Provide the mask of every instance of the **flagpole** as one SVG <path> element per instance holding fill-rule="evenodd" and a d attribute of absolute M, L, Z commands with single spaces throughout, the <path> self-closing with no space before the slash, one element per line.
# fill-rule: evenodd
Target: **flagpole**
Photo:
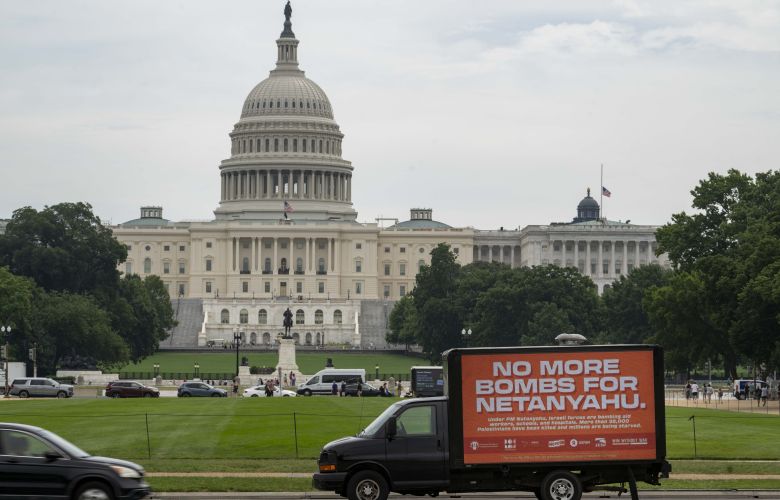
<path fill-rule="evenodd" d="M 601 164 L 600 181 L 600 202 L 599 207 L 600 205 L 601 216 L 602 220 L 606 220 L 605 218 L 603 206 L 603 193 L 604 189 L 603 176 L 603 163 Z"/>

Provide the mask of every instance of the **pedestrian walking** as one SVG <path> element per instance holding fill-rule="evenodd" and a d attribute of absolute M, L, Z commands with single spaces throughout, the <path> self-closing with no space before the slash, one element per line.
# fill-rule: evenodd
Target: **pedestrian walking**
<path fill-rule="evenodd" d="M 698 401 L 699 391 L 699 387 L 698 385 L 695 381 L 691 383 L 691 398 L 697 401 Z"/>
<path fill-rule="evenodd" d="M 334 380 L 332 384 L 331 391 L 332 395 L 338 395 L 338 385 L 336 381 Z"/>
<path fill-rule="evenodd" d="M 291 371 L 290 374 L 289 379 L 290 377 L 290 385 L 294 387 L 296 386 L 296 377 L 295 373 Z"/>
<path fill-rule="evenodd" d="M 719 403 L 722 402 L 723 392 L 723 387 L 721 386 L 719 386 L 718 391 L 718 401 Z"/>
<path fill-rule="evenodd" d="M 763 385 L 761 389 L 761 401 L 764 407 L 767 405 L 768 395 L 768 387 L 767 385 Z"/>
<path fill-rule="evenodd" d="M 403 397 L 403 389 L 401 381 L 399 379 L 397 386 L 397 393 L 398 397 Z"/>
<path fill-rule="evenodd" d="M 339 397 L 343 397 L 346 396 L 346 381 L 343 380 L 341 384 L 340 389 Z"/>
<path fill-rule="evenodd" d="M 360 397 L 362 396 L 362 382 L 360 379 L 357 384 L 357 396 Z"/>

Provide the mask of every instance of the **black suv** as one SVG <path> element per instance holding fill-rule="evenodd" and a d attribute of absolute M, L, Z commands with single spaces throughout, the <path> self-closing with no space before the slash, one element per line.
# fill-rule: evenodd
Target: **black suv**
<path fill-rule="evenodd" d="M 113 381 L 108 383 L 105 392 L 106 397 L 119 398 L 144 397 L 159 397 L 160 393 L 156 387 L 150 387 L 134 381 Z"/>
<path fill-rule="evenodd" d="M 151 489 L 144 479 L 144 469 L 139 464 L 111 458 L 91 456 L 56 434 L 38 427 L 11 423 L 0 423 L 0 498 L 58 498 L 78 500 L 104 499 L 109 500 L 136 500 L 149 496 Z"/>

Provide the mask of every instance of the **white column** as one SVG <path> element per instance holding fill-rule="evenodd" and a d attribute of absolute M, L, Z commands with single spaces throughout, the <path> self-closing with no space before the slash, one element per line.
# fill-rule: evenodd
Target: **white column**
<path fill-rule="evenodd" d="M 562 247 L 561 248 L 561 267 L 566 267 L 566 242 L 565 240 L 561 240 Z"/>
<path fill-rule="evenodd" d="M 615 266 L 615 241 L 611 241 L 610 264 L 609 262 L 608 275 L 610 276 L 614 276 L 615 270 L 614 272 Z"/>
<path fill-rule="evenodd" d="M 331 238 L 327 238 L 326 253 L 327 258 L 326 265 L 326 270 L 328 269 L 333 270 L 332 264 L 331 253 Z"/>
<path fill-rule="evenodd" d="M 256 178 L 255 199 L 260 199 L 261 197 L 261 175 L 259 170 L 255 171 Z"/>
<path fill-rule="evenodd" d="M 256 238 L 252 238 L 251 241 L 250 250 L 251 254 L 250 261 L 250 272 L 254 270 L 256 271 Z"/>
<path fill-rule="evenodd" d="M 240 267 L 239 262 L 239 254 L 240 242 L 239 238 L 235 238 L 233 239 L 234 243 L 234 264 L 233 268 L 234 272 L 236 271 L 237 267 Z"/>
<path fill-rule="evenodd" d="M 266 170 L 265 179 L 265 197 L 267 198 L 271 198 L 272 193 L 271 186 L 271 174 L 270 170 Z"/>
<path fill-rule="evenodd" d="M 278 196 L 283 199 L 283 178 L 282 171 L 280 168 L 277 172 L 278 190 Z"/>
<path fill-rule="evenodd" d="M 603 269 L 603 240 L 599 239 L 599 246 L 598 257 L 599 261 L 597 265 L 597 275 L 598 277 L 602 277 L 604 276 Z"/>
<path fill-rule="evenodd" d="M 292 237 L 290 237 L 288 241 L 289 248 L 288 269 L 290 270 L 291 274 L 294 274 L 294 270 L 293 253 L 294 242 Z"/>
<path fill-rule="evenodd" d="M 579 272 L 579 240 L 574 239 L 574 267 L 578 269 Z"/>
<path fill-rule="evenodd" d="M 493 247 L 494 246 L 490 245 L 488 247 L 488 262 L 493 262 Z"/>
<path fill-rule="evenodd" d="M 635 269 L 639 267 L 639 241 L 635 241 L 635 252 L 634 267 Z"/>
<path fill-rule="evenodd" d="M 623 251 L 623 259 L 621 265 L 621 275 L 626 275 L 628 271 L 627 270 L 627 243 L 626 241 L 622 241 Z"/>
<path fill-rule="evenodd" d="M 307 274 L 310 272 L 310 250 L 311 238 L 307 238 L 304 240 L 305 244 L 305 249 L 304 268 L 304 273 Z"/>
<path fill-rule="evenodd" d="M 272 265 L 271 269 L 273 274 L 277 274 L 278 272 L 278 239 L 274 236 L 272 245 L 273 247 L 273 256 Z M 276 270 L 273 269 L 276 268 Z"/>
<path fill-rule="evenodd" d="M 587 240 L 586 243 L 587 247 L 586 248 L 586 260 L 587 260 L 585 268 L 587 276 L 591 276 L 591 244 L 590 240 Z"/>
<path fill-rule="evenodd" d="M 515 248 L 514 243 L 510 248 L 510 268 L 512 268 L 514 267 L 515 255 Z"/>

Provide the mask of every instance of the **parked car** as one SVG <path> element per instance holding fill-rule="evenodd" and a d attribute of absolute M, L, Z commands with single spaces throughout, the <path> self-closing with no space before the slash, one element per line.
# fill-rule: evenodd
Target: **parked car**
<path fill-rule="evenodd" d="M 72 397 L 74 393 L 74 389 L 72 385 L 62 384 L 52 379 L 48 378 L 31 377 L 31 378 L 14 379 L 9 389 L 9 395 L 18 396 L 21 398 L 34 397 L 50 397 L 65 398 Z"/>
<path fill-rule="evenodd" d="M 152 492 L 145 480 L 144 467 L 131 462 L 110 458 L 92 456 L 56 434 L 38 427 L 12 423 L 0 423 L 0 455 L 4 456 L 0 463 L 0 498 L 58 498 L 78 500 L 109 499 L 126 499 L 135 500 L 147 497 Z"/>
<path fill-rule="evenodd" d="M 368 383 L 362 383 L 362 397 L 373 397 L 381 395 L 379 389 L 373 386 Z M 357 396 L 357 383 L 348 383 L 345 388 L 345 396 Z"/>
<path fill-rule="evenodd" d="M 204 382 L 190 381 L 191 382 L 186 382 L 180 385 L 177 391 L 177 397 L 227 397 L 228 394 L 226 390 L 212 386 Z"/>
<path fill-rule="evenodd" d="M 256 385 L 258 386 L 249 387 L 243 391 L 243 397 L 266 397 L 265 389 L 265 385 Z M 296 392 L 288 390 L 282 389 L 276 385 L 273 390 L 273 397 L 293 397 L 297 396 Z"/>
<path fill-rule="evenodd" d="M 144 397 L 159 397 L 160 393 L 156 387 L 147 386 L 139 382 L 131 381 L 113 381 L 108 383 L 105 392 L 106 397 L 119 398 Z"/>

